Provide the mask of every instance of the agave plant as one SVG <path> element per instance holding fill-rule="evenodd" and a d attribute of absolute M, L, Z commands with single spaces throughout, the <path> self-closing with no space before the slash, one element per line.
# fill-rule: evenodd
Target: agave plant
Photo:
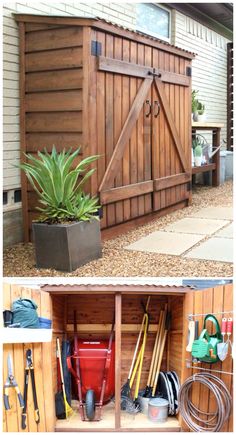
<path fill-rule="evenodd" d="M 92 198 L 84 193 L 82 188 L 85 183 L 92 175 L 95 169 L 88 170 L 88 166 L 100 157 L 96 155 L 83 159 L 75 168 L 72 168 L 72 164 L 80 151 L 79 149 L 72 153 L 71 149 L 62 151 L 57 153 L 56 149 L 53 145 L 52 153 L 50 155 L 45 148 L 43 152 L 38 152 L 38 158 L 30 154 L 25 154 L 28 161 L 20 164 L 20 168 L 24 171 L 29 181 L 39 197 L 39 201 L 42 207 L 36 207 L 41 213 L 38 221 L 56 223 L 70 221 L 85 221 L 89 220 L 93 217 L 100 207 L 98 204 L 98 198 Z"/>

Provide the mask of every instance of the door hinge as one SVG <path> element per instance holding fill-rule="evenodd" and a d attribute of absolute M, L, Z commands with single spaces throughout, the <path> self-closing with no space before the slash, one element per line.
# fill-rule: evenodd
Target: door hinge
<path fill-rule="evenodd" d="M 91 55 L 96 56 L 100 56 L 102 53 L 102 46 L 101 42 L 100 42 L 93 40 L 91 42 Z"/>
<path fill-rule="evenodd" d="M 190 77 L 192 76 L 192 68 L 188 66 L 186 68 L 186 75 Z"/>
<path fill-rule="evenodd" d="M 189 181 L 187 184 L 187 191 L 192 191 L 192 181 Z"/>

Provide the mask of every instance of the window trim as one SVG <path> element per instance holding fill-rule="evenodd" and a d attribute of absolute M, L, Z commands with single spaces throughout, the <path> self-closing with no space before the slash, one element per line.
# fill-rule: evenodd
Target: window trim
<path fill-rule="evenodd" d="M 157 33 L 149 31 L 146 31 L 148 30 L 141 27 L 139 27 L 137 21 L 136 22 L 136 30 L 140 32 L 154 37 L 158 39 L 162 40 L 166 42 L 171 43 L 171 38 L 172 18 L 171 9 L 159 4 L 153 3 L 149 2 L 151 3 L 143 3 L 144 5 L 146 4 L 150 4 L 154 6 L 164 10 L 168 12 L 169 14 L 169 27 L 168 32 L 169 30 L 169 36 L 168 38 L 161 35 Z M 138 3 L 137 6 L 138 8 Z"/>

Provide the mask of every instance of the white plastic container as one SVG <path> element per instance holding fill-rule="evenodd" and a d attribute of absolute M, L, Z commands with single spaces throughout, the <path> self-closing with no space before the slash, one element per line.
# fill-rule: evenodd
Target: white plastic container
<path fill-rule="evenodd" d="M 169 403 L 166 399 L 158 398 L 154 398 L 149 401 L 148 406 L 148 417 L 152 422 L 161 423 L 165 422 L 167 420 Z"/>
<path fill-rule="evenodd" d="M 138 400 L 138 401 L 140 405 L 141 412 L 147 416 L 148 416 L 148 407 L 149 401 L 152 399 L 145 397 L 144 397 L 140 394 L 139 393 Z"/>

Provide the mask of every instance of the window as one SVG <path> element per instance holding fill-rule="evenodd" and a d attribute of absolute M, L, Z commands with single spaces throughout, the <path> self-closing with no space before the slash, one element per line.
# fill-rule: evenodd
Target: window
<path fill-rule="evenodd" d="M 14 202 L 17 203 L 21 202 L 21 191 L 22 190 L 18 189 L 14 191 Z"/>
<path fill-rule="evenodd" d="M 164 40 L 170 42 L 170 19 L 171 15 L 169 10 L 161 6 L 150 3 L 138 3 L 137 6 L 137 30 L 148 34 Z"/>
<path fill-rule="evenodd" d="M 18 188 L 16 189 L 7 190 L 3 191 L 3 207 L 4 211 L 11 210 L 21 207 L 21 189 Z"/>

